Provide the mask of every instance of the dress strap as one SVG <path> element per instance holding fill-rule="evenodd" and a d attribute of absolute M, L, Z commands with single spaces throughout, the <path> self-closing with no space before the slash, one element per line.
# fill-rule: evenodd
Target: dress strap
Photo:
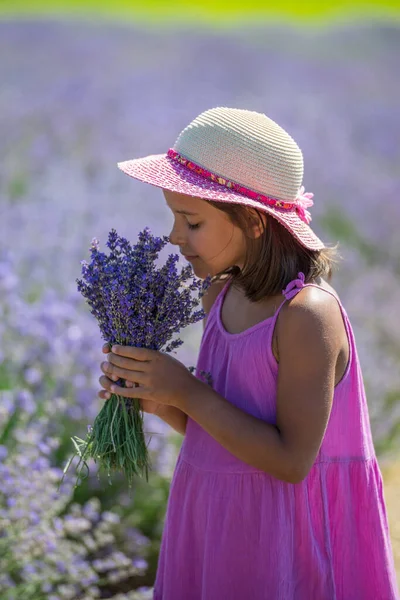
<path fill-rule="evenodd" d="M 274 315 L 273 320 L 273 324 L 275 324 L 281 309 L 286 302 L 288 300 L 294 297 L 305 285 L 305 276 L 303 272 L 299 272 L 297 278 L 289 282 L 289 283 L 283 291 L 282 289 L 282 293 L 285 297 L 277 309 Z"/>
<path fill-rule="evenodd" d="M 338 296 L 334 293 L 316 284 L 308 283 L 307 285 L 305 282 L 305 276 L 303 272 L 298 272 L 298 277 L 290 282 L 282 292 L 285 296 L 286 300 L 293 298 L 299 291 L 305 287 L 316 287 L 323 290 L 334 297 L 335 297 L 342 309 L 344 309 L 340 301 Z"/>
<path fill-rule="evenodd" d="M 282 289 L 282 293 L 285 297 L 284 299 L 278 308 L 274 316 L 274 320 L 275 322 L 282 307 L 286 302 L 288 300 L 292 299 L 299 291 L 305 287 L 316 287 L 323 290 L 331 295 L 336 298 L 341 308 L 342 312 L 345 312 L 343 307 L 337 295 L 316 284 L 308 283 L 307 285 L 305 282 L 305 276 L 303 272 L 298 272 L 298 277 L 289 282 L 289 283 L 283 291 Z"/>
<path fill-rule="evenodd" d="M 212 321 L 216 318 L 216 316 L 220 310 L 220 306 L 227 292 L 229 286 L 231 282 L 231 278 L 227 277 L 224 285 L 217 295 L 207 316 L 206 323 L 205 327 L 202 334 L 203 337 L 210 326 Z"/>
<path fill-rule="evenodd" d="M 291 299 L 293 297 L 306 285 L 305 282 L 305 276 L 303 272 L 299 272 L 298 274 L 298 278 L 295 279 L 289 282 L 289 283 L 286 287 L 282 292 L 285 296 L 287 300 Z"/>
<path fill-rule="evenodd" d="M 285 298 L 278 308 L 273 318 L 273 326 L 271 329 L 271 337 L 273 332 L 278 315 L 282 307 L 285 303 L 296 295 L 299 291 L 305 287 L 317 287 L 335 298 L 339 305 L 346 331 L 349 347 L 349 357 L 345 372 L 341 380 L 342 382 L 344 380 L 353 362 L 353 357 L 356 356 L 356 345 L 354 336 L 347 313 L 337 294 L 330 291 L 315 284 L 310 283 L 306 284 L 305 281 L 305 276 L 303 272 L 298 272 L 298 277 L 290 282 L 282 292 L 284 294 Z"/>

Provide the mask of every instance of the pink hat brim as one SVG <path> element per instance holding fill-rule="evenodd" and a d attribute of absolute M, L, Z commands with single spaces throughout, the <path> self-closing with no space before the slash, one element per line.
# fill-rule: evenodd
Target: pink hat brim
<path fill-rule="evenodd" d="M 163 154 L 158 154 L 136 159 L 129 160 L 117 163 L 118 168 L 131 177 L 138 180 L 160 188 L 183 194 L 208 200 L 236 203 L 255 208 L 268 213 L 278 221 L 305 247 L 312 250 L 324 249 L 325 245 L 305 222 L 301 220 L 296 211 L 289 211 L 262 204 L 238 192 L 229 189 L 198 174 Z"/>

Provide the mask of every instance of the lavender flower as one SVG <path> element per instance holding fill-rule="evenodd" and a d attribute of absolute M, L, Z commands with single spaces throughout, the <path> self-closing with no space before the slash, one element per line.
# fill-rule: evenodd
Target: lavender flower
<path fill-rule="evenodd" d="M 160 351 L 171 352 L 183 343 L 181 339 L 172 339 L 173 335 L 183 328 L 204 318 L 204 309 L 194 310 L 211 283 L 211 276 L 186 283 L 193 275 L 192 266 L 187 264 L 178 275 L 175 264 L 179 259 L 178 255 L 170 254 L 165 264 L 158 269 L 154 264 L 159 253 L 169 240 L 167 236 L 160 238 L 152 235 L 148 226 L 139 235 L 139 241 L 132 247 L 126 239 L 118 236 L 115 229 L 110 230 L 107 245 L 110 250 L 109 256 L 100 252 L 98 238 L 93 238 L 91 248 L 91 262 L 81 261 L 83 279 L 77 279 L 78 288 L 91 308 L 91 312 L 97 319 L 103 338 L 110 344 L 130 345 Z M 134 475 L 142 475 L 144 471 L 148 480 L 149 457 L 143 429 L 143 414 L 138 399 L 128 399 L 113 394 L 105 404 L 96 418 L 93 427 L 89 427 L 86 439 L 72 438 L 81 462 L 88 469 L 86 459 L 91 458 L 107 471 L 109 478 L 111 471 L 119 470 L 126 474 L 130 488 Z M 198 298 L 192 298 L 190 291 L 199 291 Z M 125 380 L 119 380 L 118 384 L 125 388 Z M 64 476 L 70 465 L 72 456 L 64 470 Z"/>
<path fill-rule="evenodd" d="M 143 555 L 144 546 L 151 542 L 135 528 L 129 528 L 131 551 L 129 556 L 115 548 L 116 535 L 120 536 L 124 526 L 119 515 L 110 511 L 102 511 L 100 499 L 93 497 L 82 506 L 70 500 L 74 485 L 70 480 L 66 481 L 61 494 L 57 494 L 55 487 L 61 470 L 51 466 L 47 458 L 42 456 L 36 440 L 43 439 L 51 446 L 51 440 L 45 437 L 45 426 L 36 422 L 30 424 L 23 420 L 15 431 L 16 449 L 0 463 L 0 598 L 10 600 L 48 600 L 52 597 L 77 599 L 103 597 L 105 591 L 114 585 L 115 578 L 126 583 L 130 577 L 144 574 L 147 568 L 147 562 Z M 37 468 L 39 458 L 43 459 L 46 468 Z M 26 459 L 23 464 L 18 459 L 22 456 Z"/>

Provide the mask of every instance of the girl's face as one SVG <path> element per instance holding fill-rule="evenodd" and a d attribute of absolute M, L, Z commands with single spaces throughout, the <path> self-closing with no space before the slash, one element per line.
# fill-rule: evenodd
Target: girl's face
<path fill-rule="evenodd" d="M 243 269 L 245 253 L 245 237 L 241 229 L 233 224 L 226 213 L 218 210 L 203 199 L 163 189 L 165 199 L 175 218 L 172 230 L 169 235 L 171 243 L 180 247 L 180 251 L 192 265 L 195 275 L 202 279 L 209 275 L 213 276 L 230 267 L 236 265 Z"/>

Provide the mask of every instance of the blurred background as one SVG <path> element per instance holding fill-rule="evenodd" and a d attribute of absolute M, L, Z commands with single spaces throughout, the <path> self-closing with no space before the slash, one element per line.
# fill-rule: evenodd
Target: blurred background
<path fill-rule="evenodd" d="M 103 249 L 111 227 L 132 242 L 147 224 L 155 235 L 168 235 L 173 219 L 158 188 L 136 182 L 119 171 L 117 161 L 164 152 L 172 146 L 181 130 L 202 111 L 219 105 L 261 111 L 287 129 L 303 150 L 305 165 L 304 188 L 314 193 L 313 228 L 326 243 L 339 243 L 343 260 L 332 281 L 352 321 L 365 381 L 374 440 L 385 482 L 385 495 L 397 568 L 400 580 L 400 246 L 398 229 L 400 221 L 400 77 L 400 11 L 399 2 L 334 2 L 335 7 L 305 0 L 277 7 L 253 0 L 242 2 L 135 2 L 0 0 L 0 598 L 27 600 L 112 598 L 116 600 L 151 598 L 170 482 L 182 438 L 156 417 L 145 416 L 154 466 L 148 483 L 139 479 L 131 491 L 122 477 L 115 477 L 111 486 L 92 463 L 89 478 L 75 490 L 72 469 L 58 494 L 57 485 L 72 450 L 71 435 L 83 437 L 100 409 L 99 384 L 102 341 L 97 324 L 76 288 L 83 258 L 88 261 L 91 239 L 97 237 Z M 177 358 L 188 366 L 195 365 L 203 327 L 199 322 L 182 332 Z M 161 261 L 176 248 L 167 245 Z"/>

